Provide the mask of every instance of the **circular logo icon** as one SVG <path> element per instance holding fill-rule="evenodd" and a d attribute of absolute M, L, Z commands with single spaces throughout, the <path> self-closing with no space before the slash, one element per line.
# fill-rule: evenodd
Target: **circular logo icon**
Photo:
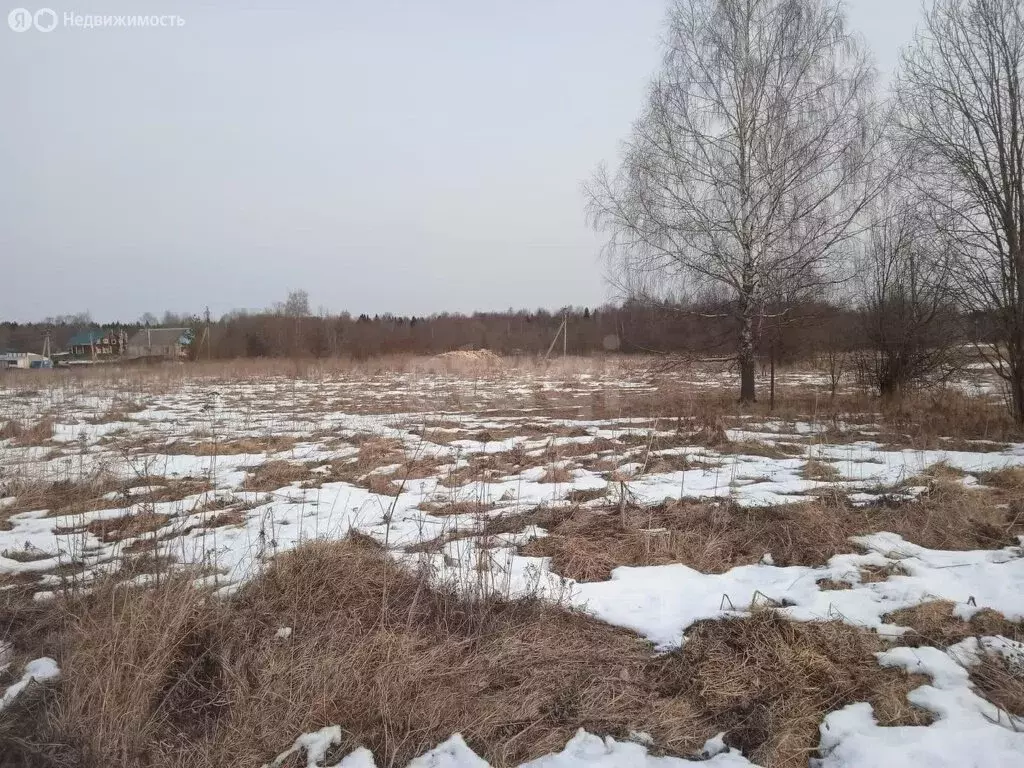
<path fill-rule="evenodd" d="M 10 28 L 17 32 L 25 32 L 33 26 L 33 15 L 29 10 L 22 8 L 15 8 L 8 13 L 8 23 Z"/>
<path fill-rule="evenodd" d="M 48 8 L 42 8 L 35 13 L 33 19 L 35 27 L 42 32 L 50 32 L 56 27 L 58 22 L 56 12 Z"/>

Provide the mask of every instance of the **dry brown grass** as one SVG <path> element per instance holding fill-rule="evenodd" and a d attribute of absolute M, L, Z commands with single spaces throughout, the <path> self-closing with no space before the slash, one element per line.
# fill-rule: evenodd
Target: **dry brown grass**
<path fill-rule="evenodd" d="M 1014 544 L 1017 536 L 1024 533 L 1024 515 L 1019 515 L 1012 506 L 994 504 L 989 494 L 951 485 L 949 494 L 937 489 L 919 501 L 859 507 L 847 505 L 841 498 L 768 508 L 746 508 L 727 503 L 675 501 L 651 508 L 627 510 L 627 529 L 620 529 L 618 509 L 570 511 L 569 516 L 548 529 L 551 535 L 526 544 L 523 554 L 551 557 L 554 572 L 581 581 L 606 580 L 614 567 L 682 563 L 706 573 L 721 573 L 735 566 L 758 562 L 765 553 L 770 553 L 777 565 L 823 565 L 831 556 L 855 550 L 849 537 L 884 531 L 894 532 L 912 542 L 929 548 L 960 550 L 997 548 Z M 865 581 L 892 575 L 864 572 Z"/>
<path fill-rule="evenodd" d="M 528 466 L 540 466 L 543 462 L 542 458 L 528 456 L 522 446 L 516 446 L 513 450 L 486 454 L 476 454 L 469 456 L 464 465 L 449 471 L 440 478 L 439 482 L 446 487 L 457 488 L 475 481 L 485 482 L 504 478 L 518 473 Z"/>
<path fill-rule="evenodd" d="M 765 610 L 748 619 L 700 623 L 683 649 L 661 657 L 629 633 L 539 601 L 470 600 L 430 586 L 360 538 L 346 542 L 313 544 L 276 560 L 269 571 L 228 602 L 213 600 L 185 579 L 170 579 L 149 590 L 102 586 L 90 595 L 41 607 L 26 599 L 15 612 L 21 647 L 47 647 L 59 661 L 65 677 L 43 700 L 25 700 L 33 717 L 14 707 L 22 729 L 16 737 L 0 728 L 0 752 L 26 758 L 25 765 L 67 768 L 262 765 L 289 745 L 298 734 L 336 723 L 346 737 L 340 753 L 359 745 L 372 749 L 381 768 L 402 765 L 457 731 L 494 766 L 510 766 L 561 748 L 578 727 L 623 738 L 633 729 L 650 732 L 661 750 L 692 756 L 708 737 L 725 730 L 726 740 L 765 766 L 803 766 L 818 742 L 817 728 L 826 713 L 855 701 L 871 701 L 882 725 L 926 722 L 926 717 L 908 704 L 904 695 L 921 681 L 875 663 L 879 637 L 839 623 L 793 624 Z M 277 628 L 292 627 L 289 640 L 275 638 Z"/>
<path fill-rule="evenodd" d="M 570 502 L 576 504 L 584 504 L 607 496 L 609 491 L 607 487 L 602 489 L 573 489 L 566 494 L 565 499 Z"/>
<path fill-rule="evenodd" d="M 382 495 L 393 496 L 398 496 L 404 487 L 400 484 L 395 482 L 391 475 L 374 473 L 366 476 L 359 483 L 364 486 L 373 493 Z"/>
<path fill-rule="evenodd" d="M 31 546 L 26 543 L 25 547 L 17 549 L 7 549 L 0 551 L 0 555 L 8 559 L 20 562 L 31 562 L 46 559 L 54 556 L 54 553 L 48 552 Z"/>
<path fill-rule="evenodd" d="M 658 455 L 653 454 L 649 457 L 646 469 L 646 474 L 659 474 L 686 471 L 701 466 L 708 466 L 707 462 L 695 459 L 690 456 L 683 454 Z M 610 465 L 604 464 L 598 466 L 599 462 L 593 462 L 590 468 L 595 469 L 601 469 Z M 608 471 L 614 470 L 614 462 L 610 467 Z"/>
<path fill-rule="evenodd" d="M 834 466 L 825 462 L 814 459 L 808 459 L 803 469 L 802 474 L 805 479 L 828 482 L 834 482 L 841 479 L 841 474 L 838 469 Z"/>
<path fill-rule="evenodd" d="M 120 541 L 154 532 L 168 523 L 171 518 L 167 515 L 141 510 L 141 511 L 115 518 L 93 520 L 86 525 L 86 529 L 102 541 L 107 543 Z"/>
<path fill-rule="evenodd" d="M 311 464 L 298 464 L 282 460 L 268 462 L 255 468 L 242 486 L 246 490 L 267 492 L 274 491 L 299 482 L 302 488 L 317 488 L 326 483 L 343 482 L 364 486 L 377 493 L 396 495 L 404 482 L 433 475 L 438 465 L 435 459 L 427 458 L 415 458 L 405 462 L 393 473 L 377 473 L 372 471 L 378 467 L 397 463 L 388 459 L 404 459 L 404 454 L 388 455 L 375 447 L 362 453 L 359 459 L 336 461 L 318 467 Z"/>
<path fill-rule="evenodd" d="M 407 460 L 404 451 L 371 441 L 362 444 L 359 457 L 333 461 L 309 475 L 304 487 L 318 487 L 326 483 L 343 482 L 367 488 L 375 493 L 394 496 L 406 489 L 412 481 L 433 476 L 439 464 L 435 458 L 416 456 Z M 392 466 L 396 469 L 381 472 L 375 470 Z"/>
<path fill-rule="evenodd" d="M 982 695 L 1002 710 L 1018 717 L 1024 717 L 1024 656 L 1019 654 L 1006 656 L 992 652 L 982 652 L 979 663 L 970 667 L 970 677 L 976 688 Z"/>
<path fill-rule="evenodd" d="M 829 578 L 817 579 L 816 583 L 821 590 L 830 591 L 851 590 L 853 586 L 851 583 L 844 581 L 839 581 Z"/>
<path fill-rule="evenodd" d="M 19 481 L 11 482 L 11 490 L 17 501 L 1 510 L 4 517 L 27 511 L 48 510 L 50 515 L 77 514 L 89 511 L 114 507 L 119 503 L 104 497 L 111 492 L 125 490 L 124 482 L 104 474 L 99 474 L 81 482 L 62 480 L 53 482 Z"/>
<path fill-rule="evenodd" d="M 898 564 L 891 564 L 884 566 L 864 566 L 859 569 L 860 582 L 866 584 L 883 582 L 895 575 L 905 574 L 905 570 Z"/>
<path fill-rule="evenodd" d="M 244 507 L 235 509 L 231 509 L 220 512 L 206 521 L 203 527 L 211 529 L 221 527 L 240 525 L 246 522 L 248 509 Z"/>
<path fill-rule="evenodd" d="M 431 424 L 424 432 L 426 437 L 435 443 L 447 444 L 457 440 L 474 440 L 485 444 L 520 437 L 551 439 L 557 437 L 586 437 L 590 434 L 586 429 L 557 423 L 516 422 L 503 426 L 474 431 L 468 430 L 457 423 L 446 423 Z"/>
<path fill-rule="evenodd" d="M 1020 429 L 1013 421 L 1008 410 L 998 401 L 971 396 L 955 390 L 949 389 L 930 394 L 924 393 L 915 398 L 908 398 L 894 408 L 884 410 L 885 421 L 909 433 L 911 442 L 917 447 L 942 447 L 942 443 L 951 440 L 988 440 L 1000 442 L 1019 440 L 1021 436 Z"/>
<path fill-rule="evenodd" d="M 291 437 L 267 435 L 217 441 L 211 438 L 197 442 L 186 442 L 178 441 L 160 447 L 160 453 L 170 455 L 189 455 L 202 456 L 276 453 L 289 450 L 295 446 L 296 439 Z"/>
<path fill-rule="evenodd" d="M 180 501 L 192 496 L 197 496 L 211 490 L 212 486 L 207 479 L 188 477 L 177 478 L 141 476 L 128 481 L 120 488 L 117 498 L 108 501 L 108 507 L 124 506 L 129 504 L 139 506 L 159 503 Z M 147 487 L 144 493 L 128 493 L 131 488 L 137 489 Z"/>
<path fill-rule="evenodd" d="M 101 472 L 83 481 L 62 480 L 53 482 L 15 481 L 10 484 L 10 490 L 15 497 L 15 502 L 0 511 L 0 520 L 20 512 L 47 510 L 49 516 L 73 515 L 131 505 L 138 506 L 177 501 L 209 491 L 211 487 L 207 480 L 195 478 L 174 478 L 139 476 L 127 481 Z M 130 489 L 143 486 L 153 486 L 149 491 L 139 494 L 129 494 Z"/>
<path fill-rule="evenodd" d="M 179 580 L 152 590 L 108 590 L 74 605 L 65 636 L 61 695 L 50 711 L 50 742 L 78 745 L 82 766 L 176 766 L 261 765 L 290 744 L 299 733 L 337 723 L 347 735 L 345 749 L 360 745 L 372 748 L 380 766 L 401 765 L 458 731 L 495 765 L 507 765 L 560 748 L 579 725 L 624 736 L 628 727 L 642 724 L 650 694 L 642 680 L 647 648 L 630 634 L 534 601 L 469 603 L 425 586 L 421 579 L 389 562 L 377 548 L 348 544 L 316 545 L 280 560 L 230 605 L 221 605 Z M 278 626 L 294 627 L 287 643 L 273 636 Z"/>
<path fill-rule="evenodd" d="M 0 691 L 15 679 L 20 663 L 45 655 L 57 658 L 61 649 L 62 625 L 62 612 L 54 609 L 53 604 L 33 599 L 35 575 L 19 574 L 17 579 L 7 574 L 0 583 L 4 588 L 0 590 L 0 639 L 10 645 L 15 663 L 8 672 L 0 672 Z M 74 750 L 61 744 L 59 739 L 50 737 L 46 724 L 48 715 L 56 701 L 56 692 L 52 686 L 30 685 L 11 706 L 6 707 L 0 716 L 0 765 L 13 768 L 71 768 L 76 765 Z"/>
<path fill-rule="evenodd" d="M 698 719 L 726 731 L 726 742 L 741 749 L 754 763 L 775 768 L 805 768 L 818 742 L 820 725 L 825 714 L 855 702 L 867 701 L 873 704 L 876 718 L 882 726 L 927 724 L 928 714 L 911 706 L 905 694 L 928 680 L 880 668 L 874 654 L 884 648 L 881 638 L 839 622 L 796 623 L 785 620 L 772 611 L 755 612 L 750 618 L 703 622 L 690 629 L 685 647 L 651 663 L 659 692 L 669 700 L 682 699 Z"/>
<path fill-rule="evenodd" d="M 899 641 L 901 645 L 917 646 L 926 645 L 944 649 L 969 637 L 1001 635 L 1024 643 L 1024 622 L 1014 622 L 1007 619 L 1000 613 L 989 609 L 982 609 L 966 621 L 955 616 L 953 612 L 955 605 L 947 601 L 931 601 L 911 608 L 903 609 L 888 614 L 882 619 L 887 623 L 910 628 L 910 632 L 902 635 Z"/>
<path fill-rule="evenodd" d="M 359 436 L 363 439 L 357 440 L 359 447 L 356 469 L 365 472 L 384 466 L 403 463 L 405 459 L 404 443 L 396 439 L 373 436 Z"/>
<path fill-rule="evenodd" d="M 118 409 L 113 409 L 92 417 L 85 418 L 86 423 L 94 425 L 123 422 L 129 421 L 130 417 L 125 411 Z"/>
<path fill-rule="evenodd" d="M 515 447 L 514 451 L 521 453 L 523 459 L 520 463 L 537 463 L 537 458 L 546 463 L 567 459 L 573 459 L 579 457 L 588 457 L 605 452 L 629 452 L 629 444 L 618 443 L 607 438 L 602 437 L 587 441 L 578 441 L 566 443 L 556 443 L 550 440 L 538 457 L 535 452 L 530 452 L 534 455 L 527 455 L 521 443 Z M 648 444 L 644 443 L 642 448 L 643 452 L 648 449 Z"/>
<path fill-rule="evenodd" d="M 1024 621 L 1010 621 L 1000 613 L 989 609 L 982 609 L 965 621 L 953 615 L 954 604 L 947 601 L 934 601 L 885 615 L 884 620 L 895 625 L 909 627 L 911 631 L 901 636 L 899 641 L 901 645 L 916 646 L 925 645 L 944 649 L 969 637 L 1001 636 L 1024 643 Z M 983 650 L 978 663 L 968 667 L 971 680 L 977 692 L 1001 709 L 1019 717 L 1024 717 L 1024 657 L 1015 656 L 1007 657 Z"/>
<path fill-rule="evenodd" d="M 979 475 L 979 481 L 986 485 L 990 485 L 994 487 L 1006 490 L 1020 492 L 1024 492 L 1024 467 L 1016 466 L 1018 467 L 1008 467 Z"/>
<path fill-rule="evenodd" d="M 137 487 L 141 485 L 150 485 L 154 486 L 148 493 L 138 494 L 132 497 L 132 501 L 138 504 L 149 504 L 178 501 L 210 491 L 213 487 L 207 479 L 187 477 L 181 478 L 170 478 L 160 477 L 149 479 L 149 478 L 133 481 L 133 485 Z"/>
<path fill-rule="evenodd" d="M 774 410 L 766 400 L 744 407 L 737 405 L 734 383 L 723 378 L 722 388 L 694 388 L 673 372 L 652 375 L 651 360 L 640 356 L 573 357 L 547 362 L 524 356 L 506 359 L 501 372 L 453 371 L 453 378 L 492 385 L 511 379 L 526 381 L 541 376 L 570 385 L 567 389 L 534 387 L 531 392 L 511 393 L 497 404 L 491 397 L 477 398 L 476 393 L 454 387 L 445 404 L 467 412 L 484 403 L 495 413 L 522 419 L 522 406 L 542 406 L 549 417 L 618 418 L 658 418 L 665 421 L 713 421 L 720 417 L 736 426 L 743 416 L 871 424 L 881 418 L 886 430 L 907 447 L 941 447 L 939 439 L 1013 441 L 1023 437 L 1002 404 L 993 398 L 974 398 L 952 389 L 910 394 L 899 404 L 884 403 L 866 391 L 844 391 L 832 400 L 818 387 L 785 381 L 788 371 L 781 370 Z M 371 377 L 387 378 L 399 373 L 435 375 L 437 360 L 405 354 L 358 360 L 343 358 L 309 360 L 259 359 L 197 362 L 186 366 L 158 366 L 150 369 L 99 365 L 86 370 L 38 372 L 33 376 L 33 397 L 43 388 L 107 389 L 114 386 L 138 400 L 152 394 L 173 391 L 185 383 L 195 384 L 278 379 L 319 381 L 332 378 L 364 381 Z M 355 397 L 346 400 L 346 410 L 405 411 L 436 410 L 439 402 L 403 392 L 368 403 Z M 572 391 L 573 380 L 582 372 L 606 379 L 603 388 L 593 391 Z M 619 389 L 616 382 L 622 378 L 651 382 L 652 390 Z M 704 370 L 688 372 L 706 381 L 721 377 L 722 366 L 704 366 Z M 128 411 L 128 406 L 115 402 L 115 408 Z"/>
<path fill-rule="evenodd" d="M 804 385 L 779 387 L 774 410 L 766 400 L 741 407 L 737 404 L 733 387 L 700 391 L 677 383 L 673 375 L 653 378 L 657 391 L 621 395 L 614 414 L 593 413 L 593 417 L 622 416 L 643 417 L 658 416 L 679 422 L 696 422 L 699 430 L 693 437 L 711 448 L 726 443 L 719 427 L 741 427 L 745 416 L 793 421 L 809 419 L 821 423 L 864 424 L 874 431 L 874 424 L 881 423 L 883 435 L 868 438 L 855 430 L 845 436 L 833 430 L 822 437 L 830 441 L 869 439 L 881 441 L 894 447 L 947 449 L 968 448 L 968 441 L 985 440 L 1000 442 L 1020 441 L 1024 437 L 1004 406 L 996 400 L 969 396 L 952 389 L 910 394 L 898 403 L 886 403 L 864 391 L 842 392 L 832 401 L 816 388 Z M 984 443 L 977 443 L 968 450 L 985 450 Z"/>
<path fill-rule="evenodd" d="M 410 480 L 422 479 L 435 476 L 442 463 L 437 458 L 429 456 L 417 456 L 413 458 L 403 462 L 400 467 L 396 470 L 396 476 Z"/>
<path fill-rule="evenodd" d="M 557 483 L 564 484 L 573 482 L 574 476 L 572 472 L 568 467 L 560 466 L 550 466 L 544 473 L 538 482 L 552 484 Z"/>
<path fill-rule="evenodd" d="M 438 502 L 424 502 L 419 505 L 420 509 L 436 516 L 443 516 L 467 514 L 477 514 L 494 508 L 494 504 L 476 499 L 466 499 L 461 500 Z"/>
<path fill-rule="evenodd" d="M 689 437 L 687 443 L 695 445 L 700 445 L 717 449 L 727 445 L 730 441 L 725 429 L 725 419 L 721 411 L 709 411 L 700 415 L 701 426 L 698 431 Z"/>
<path fill-rule="evenodd" d="M 786 450 L 769 443 L 751 440 L 733 441 L 717 446 L 716 450 L 720 453 L 730 455 L 740 455 L 757 456 L 774 459 L 792 458 L 793 454 L 791 450 Z"/>
<path fill-rule="evenodd" d="M 39 419 L 34 423 L 28 426 L 13 420 L 6 422 L 0 430 L 0 440 L 9 439 L 17 446 L 34 446 L 44 444 L 53 437 L 55 421 L 52 417 L 47 416 Z"/>
<path fill-rule="evenodd" d="M 347 734 L 345 749 L 360 743 L 374 749 L 380 766 L 399 765 L 458 730 L 498 767 L 560 748 L 578 725 L 617 736 L 644 729 L 668 752 L 688 755 L 719 730 L 764 766 L 807 766 L 823 715 L 851 701 L 872 701 L 882 724 L 922 721 L 904 697 L 919 681 L 874 663 L 879 638 L 838 624 L 792 625 L 765 611 L 745 620 L 702 623 L 682 650 L 656 660 L 634 636 L 540 603 L 465 602 L 392 565 L 377 548 L 350 543 L 309 547 L 284 558 L 230 602 L 217 601 L 179 580 L 151 591 L 105 588 L 16 625 L 25 652 L 46 648 L 61 661 L 67 679 L 17 708 L 18 738 L 0 724 L 0 754 L 55 767 L 261 765 L 304 731 L 338 722 Z M 1019 477 L 993 477 L 999 492 L 967 492 L 940 472 L 927 479 L 932 491 L 920 503 L 851 508 L 837 500 L 771 510 L 748 510 L 713 504 L 667 504 L 652 511 L 627 510 L 628 526 L 620 530 L 617 510 L 548 510 L 489 519 L 485 532 L 519 531 L 533 521 L 555 532 L 526 549 L 556 557 L 556 571 L 601 579 L 616 565 L 684 562 L 712 573 L 771 554 L 779 564 L 819 564 L 836 552 L 850 551 L 849 535 L 889 529 L 925 546 L 957 549 L 1003 546 L 1024 530 L 1019 506 L 998 507 L 1019 492 Z M 638 429 L 628 441 L 557 447 L 532 457 L 523 450 L 472 459 L 460 478 L 483 481 L 572 456 L 611 450 L 650 456 L 649 472 L 689 468 L 684 457 L 657 457 L 659 448 L 694 443 L 681 430 L 682 418 L 710 426 L 699 440 L 727 452 L 796 456 L 804 447 L 732 443 L 717 433 L 744 425 L 743 414 L 768 415 L 766 403 L 739 411 L 733 392 L 693 393 L 663 385 L 661 392 L 576 395 L 537 389 L 524 400 L 562 416 L 673 416 L 680 434 L 663 439 Z M 886 441 L 912 447 L 967 446 L 976 439 L 1008 440 L 1016 434 L 997 406 L 955 397 L 940 401 L 918 396 L 882 413 Z M 299 480 L 385 483 L 430 472 L 429 463 L 409 460 L 400 440 L 373 444 L 373 437 L 360 441 L 360 456 L 311 479 L 306 466 Z M 879 403 L 861 394 L 843 395 L 827 406 L 809 389 L 781 391 L 776 416 L 873 424 Z M 249 361 L 190 368 L 187 377 L 364 375 L 391 369 L 389 360 L 356 365 Z M 291 447 L 247 440 L 181 444 L 183 452 L 258 453 Z M 984 612 L 966 625 L 973 635 L 1017 631 Z M 62 502 L 72 489 L 58 486 L 53 495 L 61 509 L 87 509 L 95 489 Z M 134 553 L 129 567 L 146 573 L 167 568 L 145 550 Z M 379 407 L 409 410 L 424 406 L 399 395 Z M 405 465 L 392 476 L 365 473 L 388 464 Z M 221 511 L 225 525 L 244 519 L 244 510 Z M 455 408 L 471 409 L 472 395 L 455 393 Z M 273 638 L 279 626 L 295 627 L 289 642 Z M 494 405 L 518 416 L 516 397 Z M 101 536 L 122 536 L 124 527 L 100 531 Z M 1007 679 L 997 678 L 991 688 L 1004 692 Z M 184 376 L 166 374 L 168 388 Z M 501 431 L 473 437 L 499 439 Z"/>
<path fill-rule="evenodd" d="M 242 486 L 243 490 L 266 492 L 275 491 L 298 482 L 309 481 L 317 478 L 316 474 L 310 472 L 310 467 L 304 464 L 297 464 L 283 460 L 268 461 L 255 468 L 252 473 L 248 475 Z"/>
<path fill-rule="evenodd" d="M 957 483 L 965 477 L 966 473 L 956 467 L 951 466 L 945 461 L 941 461 L 927 467 L 921 474 L 923 478 L 927 478 L 934 482 Z"/>

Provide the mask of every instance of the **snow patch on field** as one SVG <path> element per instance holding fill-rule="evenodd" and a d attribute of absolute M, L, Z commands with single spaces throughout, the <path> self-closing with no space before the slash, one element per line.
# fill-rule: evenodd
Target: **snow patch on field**
<path fill-rule="evenodd" d="M 984 608 L 996 610 L 1012 620 L 1024 618 L 1024 559 L 1021 548 L 956 552 L 938 551 L 916 546 L 889 532 L 854 538 L 854 542 L 869 550 L 868 554 L 837 555 L 821 568 L 759 564 L 736 567 L 722 574 L 705 574 L 681 564 L 616 568 L 608 581 L 573 585 L 572 603 L 601 619 L 644 635 L 661 648 L 680 646 L 685 630 L 697 621 L 739 615 L 757 605 L 781 607 L 793 619 L 810 621 L 836 619 L 889 634 L 900 634 L 904 629 L 883 623 L 884 614 L 934 600 L 953 601 L 956 615 L 965 619 Z M 859 568 L 897 566 L 904 572 L 879 582 L 860 584 Z M 818 583 L 825 579 L 849 582 L 851 589 L 823 590 Z"/>
<path fill-rule="evenodd" d="M 898 648 L 879 654 L 880 664 L 930 676 L 933 683 L 916 688 L 907 697 L 912 703 L 934 714 L 937 721 L 927 726 L 880 727 L 877 723 L 870 703 L 857 703 L 827 715 L 821 727 L 820 750 L 824 756 L 817 768 L 876 768 L 880 766 L 928 766 L 932 768 L 961 768 L 965 766 L 1010 767 L 1024 765 L 1024 720 L 1007 714 L 976 694 L 969 680 L 969 667 L 976 662 L 980 645 L 998 652 L 1019 645 L 1000 638 L 970 638 L 944 651 L 928 647 Z"/>
<path fill-rule="evenodd" d="M 609 737 L 601 738 L 581 729 L 567 744 L 563 751 L 522 764 L 520 768 L 675 768 L 689 766 L 705 766 L 709 768 L 739 768 L 753 765 L 738 753 L 714 742 L 705 747 L 705 753 L 695 760 L 650 756 L 645 745 L 629 741 L 619 742 Z M 341 730 L 335 725 L 299 737 L 291 748 L 263 768 L 278 768 L 290 757 L 305 750 L 307 768 L 376 768 L 373 754 L 364 748 L 356 749 L 338 762 L 326 767 L 327 751 L 343 742 Z M 446 741 L 409 763 L 407 768 L 489 768 L 490 764 L 478 756 L 466 743 L 460 734 L 455 734 Z"/>
<path fill-rule="evenodd" d="M 10 706 L 27 687 L 33 682 L 44 682 L 58 678 L 61 672 L 55 660 L 49 657 L 42 657 L 26 663 L 21 679 L 7 687 L 0 699 L 0 712 Z"/>

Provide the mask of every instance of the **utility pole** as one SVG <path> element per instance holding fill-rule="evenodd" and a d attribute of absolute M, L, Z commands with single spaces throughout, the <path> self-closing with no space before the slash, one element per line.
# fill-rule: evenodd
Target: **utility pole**
<path fill-rule="evenodd" d="M 210 360 L 212 355 L 210 336 L 210 310 L 208 304 L 205 308 L 204 317 L 205 323 L 204 334 L 204 338 L 207 348 L 207 359 Z"/>
<path fill-rule="evenodd" d="M 545 355 L 545 360 L 549 357 L 558 339 L 559 335 L 564 333 L 567 320 L 563 316 L 563 321 L 560 325 Z M 566 342 L 563 335 L 563 356 L 565 355 L 566 347 Z"/>

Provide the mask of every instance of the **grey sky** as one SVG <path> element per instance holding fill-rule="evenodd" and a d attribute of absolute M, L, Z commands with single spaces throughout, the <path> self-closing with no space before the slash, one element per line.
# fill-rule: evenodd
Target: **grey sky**
<path fill-rule="evenodd" d="M 133 319 L 146 311 L 196 311 L 268 306 L 292 288 L 308 289 L 314 308 L 404 314 L 601 303 L 606 297 L 597 237 L 586 228 L 580 184 L 601 160 L 611 160 L 642 103 L 646 82 L 656 67 L 665 0 L 311 0 L 134 3 L 88 0 L 68 4 L 47 0 L 57 14 L 178 14 L 183 27 L 31 30 L 19 34 L 0 26 L 0 93 L 5 108 L 0 126 L 0 319 L 29 320 L 88 309 L 96 319 Z M 891 70 L 920 15 L 917 0 L 848 0 L 851 23 L 865 34 L 883 71 Z M 20 5 L 35 11 L 39 4 L 7 0 L 2 15 Z"/>

